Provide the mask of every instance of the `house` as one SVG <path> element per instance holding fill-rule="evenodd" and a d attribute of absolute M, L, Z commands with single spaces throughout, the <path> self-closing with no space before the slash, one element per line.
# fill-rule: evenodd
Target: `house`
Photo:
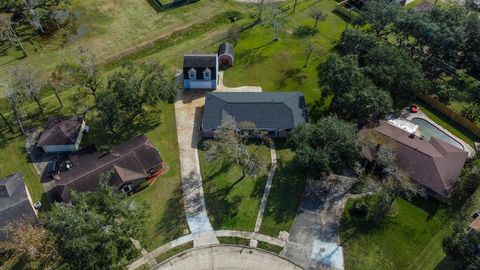
<path fill-rule="evenodd" d="M 195 54 L 190 55 L 185 55 L 184 58 L 183 68 L 184 80 L 184 90 L 214 90 L 217 88 L 218 78 L 218 56 L 215 54 Z"/>
<path fill-rule="evenodd" d="M 304 95 L 298 92 L 272 92 L 268 93 L 258 92 L 215 92 L 206 94 L 205 105 L 201 127 L 203 137 L 212 137 L 215 130 L 220 126 L 222 121 L 227 117 L 232 117 L 237 123 L 244 122 L 249 122 L 254 123 L 257 130 L 266 131 L 272 137 L 286 137 L 291 130 L 307 121 L 307 113 Z"/>
<path fill-rule="evenodd" d="M 403 169 L 409 174 L 410 178 L 425 187 L 426 187 L 429 194 L 438 199 L 443 200 L 450 197 L 453 191 L 454 186 L 457 181 L 465 162 L 467 158 L 467 152 L 439 139 L 433 137 L 428 141 L 385 122 L 381 122 L 376 131 L 395 142 L 397 153 L 398 166 Z"/>
<path fill-rule="evenodd" d="M 41 135 L 38 141 L 37 146 L 42 148 L 47 153 L 70 152 L 74 152 L 78 150 L 84 132 L 86 127 L 84 119 L 79 116 L 60 116 L 51 118 L 48 120 L 44 131 Z"/>
<path fill-rule="evenodd" d="M 106 152 L 98 152 L 95 146 L 90 146 L 70 155 L 69 159 L 67 169 L 54 177 L 57 191 L 62 201 L 66 202 L 70 201 L 70 190 L 74 190 L 78 192 L 96 191 L 102 174 L 111 172 L 108 184 L 117 188 L 124 193 L 128 194 L 132 192 L 142 183 L 148 179 L 157 175 L 164 167 L 163 161 L 154 145 L 150 142 L 146 136 L 142 135 L 131 139 L 123 144 L 117 146 Z"/>
<path fill-rule="evenodd" d="M 0 241 L 4 241 L 8 239 L 8 234 L 6 230 L 6 227 L 15 222 L 25 220 L 32 222 L 37 221 L 37 213 L 33 206 L 32 200 L 24 181 L 23 176 L 19 173 L 15 173 L 3 179 L 0 179 Z"/>
<path fill-rule="evenodd" d="M 234 49 L 232 44 L 227 42 L 226 43 L 222 43 L 219 47 L 218 52 L 218 59 L 219 65 L 221 68 L 225 68 L 232 67 L 234 64 Z"/>

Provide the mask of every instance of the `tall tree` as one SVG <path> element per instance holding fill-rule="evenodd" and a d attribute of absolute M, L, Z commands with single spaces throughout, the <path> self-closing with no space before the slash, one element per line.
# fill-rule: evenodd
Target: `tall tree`
<path fill-rule="evenodd" d="M 405 11 L 398 2 L 390 0 L 369 0 L 361 11 L 359 16 L 355 23 L 369 26 L 369 31 L 374 32 L 377 37 L 382 37 L 388 35 L 392 30 L 392 24 L 402 16 L 405 12 Z"/>
<path fill-rule="evenodd" d="M 101 177 L 98 191 L 91 193 L 72 193 L 71 204 L 55 203 L 50 211 L 46 212 L 43 221 L 45 227 L 53 233 L 56 241 L 59 253 L 62 257 L 67 269 L 124 269 L 132 259 L 138 258 L 139 252 L 132 243 L 131 238 L 140 239 L 144 236 L 144 227 L 148 211 L 147 205 L 124 199 L 124 195 L 112 187 L 108 187 L 107 183 L 111 177 L 111 173 L 104 173 Z"/>
<path fill-rule="evenodd" d="M 250 3 L 254 6 L 256 10 L 255 15 L 256 22 L 258 22 L 262 21 L 262 17 L 264 10 L 264 6 L 265 0 L 249 0 Z"/>
<path fill-rule="evenodd" d="M 255 124 L 248 122 L 236 123 L 234 119 L 230 117 L 226 117 L 222 122 L 220 127 L 214 132 L 213 139 L 205 141 L 206 153 L 206 157 L 207 161 L 211 162 L 216 160 L 220 160 L 229 164 L 235 164 L 241 166 L 243 175 L 242 177 L 255 175 L 260 166 L 258 157 L 254 151 L 249 150 L 247 143 L 250 136 L 256 135 L 256 137 L 265 138 L 261 133 L 256 134 Z"/>
<path fill-rule="evenodd" d="M 124 111 L 122 109 L 122 105 L 116 93 L 112 91 L 103 91 L 99 93 L 98 97 L 95 102 L 95 108 L 99 115 L 99 119 L 103 126 L 107 128 L 112 134 L 121 126 L 127 121 Z"/>
<path fill-rule="evenodd" d="M 48 83 L 49 87 L 53 90 L 54 93 L 56 98 L 62 108 L 64 106 L 58 91 L 62 86 L 63 78 L 56 72 L 52 72 L 49 77 L 48 79 Z"/>
<path fill-rule="evenodd" d="M 318 26 L 318 22 L 321 21 L 325 21 L 327 17 L 327 14 L 325 13 L 320 9 L 314 6 L 315 7 L 310 8 L 309 13 L 308 13 L 310 17 L 314 19 L 315 23 L 314 25 L 314 29 L 316 30 Z"/>
<path fill-rule="evenodd" d="M 314 55 L 318 55 L 322 54 L 322 49 L 317 45 L 310 41 L 306 41 L 304 44 L 304 48 L 305 62 L 303 66 L 303 68 L 305 68 L 307 67 L 311 56 Z"/>
<path fill-rule="evenodd" d="M 14 89 L 15 91 L 33 99 L 38 106 L 42 114 L 44 112 L 44 108 L 41 102 L 40 91 L 43 85 L 40 79 L 40 75 L 35 70 L 28 66 L 15 66 L 11 71 L 11 78 L 10 87 Z"/>
<path fill-rule="evenodd" d="M 363 31 L 356 29 L 346 29 L 342 34 L 340 43 L 340 47 L 343 53 L 348 54 L 357 54 L 361 58 L 371 49 L 376 46 L 378 41 L 376 37 L 372 34 L 363 32 Z"/>
<path fill-rule="evenodd" d="M 5 85 L 4 88 L 4 93 L 8 100 L 16 120 L 23 135 L 25 135 L 25 131 L 21 120 L 21 116 L 19 110 L 20 103 L 22 102 L 22 96 L 11 88 L 10 87 L 9 85 Z"/>
<path fill-rule="evenodd" d="M 17 24 L 12 21 L 12 15 L 10 14 L 4 14 L 0 13 L 0 40 L 3 40 L 8 39 L 12 45 L 16 45 L 15 44 L 19 45 L 25 56 L 26 52 L 23 45 L 18 36 L 17 32 L 15 30 L 15 25 Z"/>
<path fill-rule="evenodd" d="M 126 112 L 134 115 L 140 113 L 145 105 L 155 106 L 158 102 L 173 102 L 178 90 L 178 85 L 168 74 L 166 66 L 154 61 L 148 61 L 136 65 L 129 63 L 125 64 L 120 70 L 109 76 L 107 87 L 107 91 L 111 91 L 115 93 L 120 102 L 122 107 Z"/>
<path fill-rule="evenodd" d="M 392 96 L 396 98 L 397 102 L 410 99 L 415 98 L 417 94 L 425 93 L 428 88 L 428 82 L 424 76 L 421 65 L 413 60 L 401 50 L 392 46 L 385 44 L 381 44 L 371 49 L 365 56 L 363 61 L 365 64 L 364 70 L 367 75 L 377 86 L 389 91 Z"/>
<path fill-rule="evenodd" d="M 341 173 L 350 168 L 358 160 L 360 149 L 357 140 L 356 129 L 355 125 L 344 121 L 334 116 L 329 116 L 321 119 L 315 124 L 308 123 L 298 127 L 290 135 L 288 140 L 295 153 L 295 159 L 303 169 L 312 175 L 326 174 L 330 172 Z"/>
<path fill-rule="evenodd" d="M 480 19 L 478 13 L 472 13 L 468 15 L 466 20 L 465 31 L 465 36 L 463 53 L 464 57 L 463 61 L 465 66 L 469 72 L 480 78 Z"/>
<path fill-rule="evenodd" d="M 63 62 L 58 65 L 56 69 L 58 74 L 65 79 L 65 83 L 70 85 L 80 87 L 79 91 L 83 89 L 88 91 L 96 100 L 97 96 L 97 92 L 101 85 L 101 71 L 96 58 L 93 54 L 89 54 L 88 51 L 81 51 L 79 56 L 78 61 L 72 62 Z"/>
<path fill-rule="evenodd" d="M 282 17 L 281 16 L 281 10 L 274 6 L 272 6 L 267 9 L 266 20 L 267 24 L 272 28 L 274 35 L 274 41 L 278 41 L 281 34 L 283 30 L 284 24 L 285 23 Z"/>

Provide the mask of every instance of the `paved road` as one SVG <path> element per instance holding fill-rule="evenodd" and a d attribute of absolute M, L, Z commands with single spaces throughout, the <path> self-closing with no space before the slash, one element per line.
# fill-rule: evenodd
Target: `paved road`
<path fill-rule="evenodd" d="M 339 225 L 347 197 L 349 195 L 348 190 L 354 179 L 338 176 L 333 176 L 328 182 L 332 184 L 327 188 L 310 185 L 303 200 L 291 230 L 288 241 L 282 254 L 286 257 L 297 263 L 306 269 L 310 270 L 325 269 L 343 269 L 343 251 L 341 246 L 339 246 L 340 241 L 339 236 Z"/>
<path fill-rule="evenodd" d="M 204 247 L 190 250 L 180 254 L 154 268 L 156 270 L 242 270 L 301 270 L 301 268 L 293 263 L 275 254 L 254 248 L 242 246 L 224 245 L 218 246 Z"/>
<path fill-rule="evenodd" d="M 200 140 L 200 132 L 199 128 L 201 120 L 202 109 L 205 101 L 205 91 L 197 91 L 192 93 L 180 93 L 180 97 L 175 103 L 175 110 L 178 142 L 179 148 L 182 183 L 182 187 L 184 195 L 184 203 L 187 221 L 190 230 L 194 237 L 194 246 L 210 245 L 219 243 L 214 233 L 207 214 L 205 204 L 198 156 L 197 145 Z"/>

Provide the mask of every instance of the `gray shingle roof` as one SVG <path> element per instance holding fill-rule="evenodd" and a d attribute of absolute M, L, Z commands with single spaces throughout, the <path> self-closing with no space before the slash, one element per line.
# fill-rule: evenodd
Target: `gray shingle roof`
<path fill-rule="evenodd" d="M 75 144 L 79 135 L 80 134 L 83 122 L 83 118 L 79 116 L 62 116 L 58 117 L 54 117 L 49 119 L 47 123 L 44 131 L 40 137 L 37 146 L 57 145 L 70 145 Z"/>
<path fill-rule="evenodd" d="M 157 150 L 145 135 L 141 135 L 113 148 L 107 154 L 96 152 L 96 149 L 86 149 L 86 151 L 81 150 L 71 155 L 70 160 L 74 166 L 70 170 L 60 173 L 56 182 L 57 189 L 63 201 L 69 201 L 70 197 L 69 190 L 75 190 L 80 192 L 93 191 L 97 189 L 100 178 L 103 173 L 111 171 L 114 172 L 110 180 L 109 184 L 113 186 L 118 186 L 125 182 L 147 177 L 150 169 L 162 166 L 162 160 Z"/>
<path fill-rule="evenodd" d="M 36 220 L 36 216 L 28 197 L 26 188 L 22 174 L 16 173 L 9 176 L 4 179 L 0 179 L 0 241 L 5 241 L 7 237 L 5 227 L 14 222 L 24 218 Z"/>
<path fill-rule="evenodd" d="M 207 94 L 205 108 L 203 116 L 202 126 L 202 130 L 215 129 L 220 126 L 222 119 L 228 116 L 233 117 L 237 123 L 246 121 L 255 123 L 256 127 L 260 129 L 273 129 L 286 130 L 294 128 L 299 125 L 306 122 L 307 114 L 305 102 L 303 94 L 298 92 L 272 92 L 268 93 L 258 92 L 216 92 Z"/>

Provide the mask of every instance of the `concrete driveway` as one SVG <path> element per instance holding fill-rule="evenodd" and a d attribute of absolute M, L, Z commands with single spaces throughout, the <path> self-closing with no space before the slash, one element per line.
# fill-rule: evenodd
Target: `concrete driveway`
<path fill-rule="evenodd" d="M 340 221 L 349 193 L 350 186 L 355 182 L 355 179 L 336 175 L 326 180 L 328 187 L 321 186 L 314 182 L 310 184 L 298 212 L 291 230 L 288 240 L 282 253 L 282 255 L 290 259 L 308 270 L 327 269 L 344 269 L 343 262 L 343 251 L 340 245 L 339 228 Z"/>

